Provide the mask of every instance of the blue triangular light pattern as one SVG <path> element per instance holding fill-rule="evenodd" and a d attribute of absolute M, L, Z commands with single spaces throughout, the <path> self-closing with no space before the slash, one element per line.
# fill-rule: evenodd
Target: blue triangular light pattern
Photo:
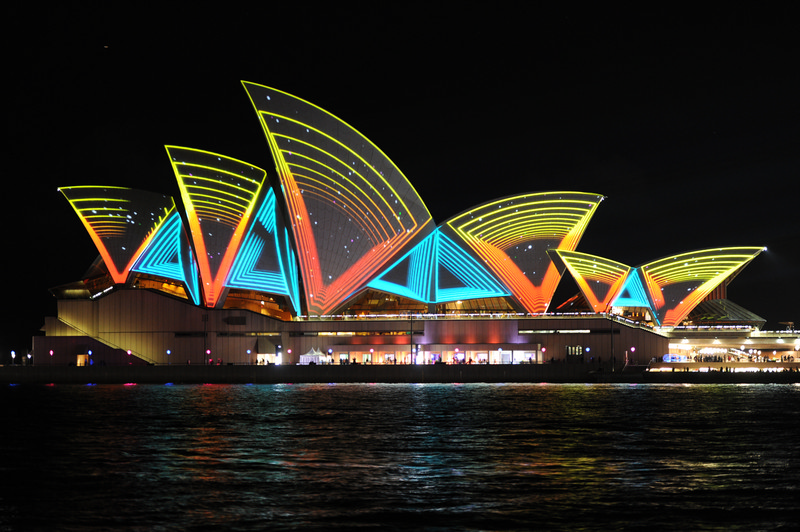
<path fill-rule="evenodd" d="M 440 282 L 438 268 L 436 277 L 437 281 L 435 302 L 437 303 L 467 299 L 508 296 L 509 292 L 477 261 L 445 235 L 437 231 L 437 254 L 438 264 L 446 269 L 462 283 L 462 287 L 443 287 Z"/>
<path fill-rule="evenodd" d="M 449 238 L 437 230 L 422 241 L 381 275 L 368 285 L 372 288 L 430 303 L 437 303 L 475 298 L 507 296 L 509 294 L 480 263 L 470 256 Z M 442 286 L 439 271 L 440 266 L 450 273 L 451 280 L 456 279 L 460 284 L 456 286 Z M 432 277 L 436 284 L 432 286 Z"/>
<path fill-rule="evenodd" d="M 198 284 L 198 273 L 191 249 L 178 212 L 173 212 L 164 223 L 134 265 L 132 271 L 163 277 L 183 282 L 186 289 L 195 304 L 200 304 L 200 294 Z"/>
<path fill-rule="evenodd" d="M 296 288 L 297 284 L 296 265 L 293 274 L 291 266 L 295 263 L 288 240 L 281 245 L 276 224 L 276 201 L 274 192 L 269 189 L 245 238 L 237 255 L 228 278 L 225 283 L 227 287 L 261 291 L 271 293 L 289 295 L 296 312 L 299 294 Z M 290 285 L 294 286 L 295 290 L 290 290 Z M 289 273 L 287 281 L 287 268 Z"/>
<path fill-rule="evenodd" d="M 651 308 L 649 301 L 639 275 L 638 268 L 631 270 L 619 294 L 612 303 L 611 306 L 624 307 L 642 307 Z"/>
<path fill-rule="evenodd" d="M 296 257 L 292 246 L 288 229 L 284 229 L 284 240 L 283 247 L 277 246 L 279 252 L 282 248 L 285 253 L 285 270 L 287 275 L 288 291 L 290 300 L 296 313 L 299 313 L 300 307 L 299 275 Z"/>
<path fill-rule="evenodd" d="M 425 302 L 431 302 L 431 268 L 435 261 L 436 245 L 438 232 L 436 231 L 428 236 L 389 268 L 380 276 L 367 285 L 371 288 Z"/>

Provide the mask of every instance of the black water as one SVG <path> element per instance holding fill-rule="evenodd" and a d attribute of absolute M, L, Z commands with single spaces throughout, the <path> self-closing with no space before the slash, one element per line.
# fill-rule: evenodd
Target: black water
<path fill-rule="evenodd" d="M 65 386 L 5 386 L 0 393 L 0 530 L 293 530 L 326 529 L 490 530 L 795 530 L 800 524 L 800 385 L 305 385 Z"/>

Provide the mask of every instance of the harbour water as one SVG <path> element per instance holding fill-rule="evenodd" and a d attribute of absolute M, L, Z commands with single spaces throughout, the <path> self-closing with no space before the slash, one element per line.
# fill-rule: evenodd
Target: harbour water
<path fill-rule="evenodd" d="M 609 384 L 460 384 L 64 385 L 0 386 L 0 530 L 312 530 L 316 529 L 473 530 L 795 530 L 800 524 L 800 386 L 792 384 L 717 385 Z"/>

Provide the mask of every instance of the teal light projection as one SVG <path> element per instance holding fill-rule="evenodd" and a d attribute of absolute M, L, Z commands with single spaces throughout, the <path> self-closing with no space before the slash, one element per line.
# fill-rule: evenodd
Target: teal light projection
<path fill-rule="evenodd" d="M 335 311 L 402 254 L 433 231 L 433 222 L 425 205 L 410 182 L 385 153 L 354 128 L 334 115 L 307 101 L 276 89 L 248 82 L 243 83 L 260 121 L 274 160 L 285 210 L 287 228 L 292 232 L 303 286 L 303 309 L 308 315 L 319 316 Z"/>
<path fill-rule="evenodd" d="M 232 288 L 247 289 L 285 295 L 289 295 L 295 312 L 299 312 L 299 295 L 296 262 L 289 240 L 288 230 L 283 230 L 283 241 L 280 237 L 281 233 L 278 227 L 276 216 L 276 198 L 273 190 L 269 188 L 237 255 L 225 285 Z"/>
<path fill-rule="evenodd" d="M 167 219 L 154 236 L 133 267 L 132 271 L 159 276 L 178 281 L 183 283 L 187 292 L 194 303 L 199 305 L 201 301 L 198 279 L 198 270 L 180 215 L 174 211 Z"/>
<path fill-rule="evenodd" d="M 438 232 L 433 232 L 410 251 L 396 262 L 380 276 L 367 285 L 371 288 L 425 302 L 431 302 L 432 292 L 432 267 L 435 262 L 436 246 Z"/>
<path fill-rule="evenodd" d="M 369 283 L 370 287 L 376 289 L 429 303 L 440 303 L 465 299 L 506 296 L 510 295 L 495 278 L 476 260 L 440 231 L 437 230 L 422 241 L 378 278 Z"/>
<path fill-rule="evenodd" d="M 202 293 L 205 306 L 210 307 L 222 306 L 224 299 L 223 288 L 247 228 L 252 224 L 252 218 L 266 178 L 266 171 L 249 163 L 217 153 L 177 146 L 166 146 L 179 187 L 202 284 Z"/>
<path fill-rule="evenodd" d="M 187 298 L 206 308 L 223 308 L 230 288 L 286 296 L 287 302 L 277 302 L 282 320 L 293 314 L 312 318 L 346 310 L 367 287 L 429 304 L 509 296 L 529 314 L 545 314 L 567 267 L 595 312 L 608 312 L 609 307 L 636 307 L 648 309 L 653 321 L 663 327 L 674 327 L 721 283 L 727 283 L 761 251 L 760 247 L 711 248 L 659 259 L 636 268 L 577 251 L 577 246 L 603 195 L 572 191 L 532 192 L 491 200 L 468 209 L 438 227 L 411 183 L 383 151 L 347 123 L 307 101 L 269 87 L 243 82 L 266 137 L 278 178 L 270 189 L 265 169 L 217 153 L 177 146 L 166 146 L 181 194 L 183 214 L 172 197 L 115 186 L 77 186 L 60 188 L 93 240 L 115 285 L 128 284 L 131 270 L 183 283 Z M 181 292 L 172 285 L 163 288 L 174 294 Z"/>
<path fill-rule="evenodd" d="M 623 307 L 643 307 L 653 310 L 641 280 L 638 269 L 634 267 L 628 275 L 626 280 L 618 295 L 610 306 Z"/>
<path fill-rule="evenodd" d="M 469 255 L 460 247 L 444 234 L 438 232 L 438 258 L 440 267 L 436 270 L 437 288 L 435 302 L 438 303 L 463 299 L 495 297 L 511 295 L 480 263 Z M 442 274 L 447 272 L 452 273 L 455 278 L 463 284 L 461 286 L 445 284 Z"/>

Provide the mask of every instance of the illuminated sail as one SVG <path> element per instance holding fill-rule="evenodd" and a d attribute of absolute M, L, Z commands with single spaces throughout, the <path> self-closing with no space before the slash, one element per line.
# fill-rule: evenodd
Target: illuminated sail
<path fill-rule="evenodd" d="M 289 295 L 296 312 L 299 312 L 299 297 L 295 255 L 287 238 L 286 229 L 279 226 L 276 205 L 276 198 L 272 189 L 267 189 L 264 199 L 257 211 L 252 224 L 240 248 L 225 284 L 230 287 L 280 294 Z"/>
<path fill-rule="evenodd" d="M 333 115 L 306 101 L 272 88 L 245 82 L 244 86 L 256 110 L 273 156 L 289 216 L 288 224 L 294 237 L 302 281 L 305 288 L 305 303 L 309 314 L 319 315 L 331 312 L 360 290 L 398 255 L 433 230 L 429 212 L 410 183 L 384 153 L 359 132 Z"/>
<path fill-rule="evenodd" d="M 96 246 L 114 283 L 119 284 L 125 283 L 133 265 L 156 231 L 175 208 L 174 200 L 168 196 L 121 187 L 99 186 L 74 186 L 59 188 L 80 218 Z"/>
<path fill-rule="evenodd" d="M 651 299 L 656 320 L 662 327 L 673 327 L 677 325 L 709 294 L 720 284 L 746 265 L 762 251 L 763 247 L 733 247 L 700 250 L 667 257 L 646 264 L 640 267 L 641 274 Z"/>
<path fill-rule="evenodd" d="M 187 292 L 195 304 L 201 304 L 197 265 L 179 214 L 173 210 L 150 241 L 147 247 L 142 253 L 136 263 L 131 269 L 135 271 L 179 281 L 183 283 Z"/>
<path fill-rule="evenodd" d="M 634 269 L 621 263 L 600 257 L 574 251 L 556 249 L 550 252 L 552 258 L 562 261 L 574 279 L 585 299 L 595 312 L 607 312 L 622 289 L 630 273 Z"/>
<path fill-rule="evenodd" d="M 174 146 L 166 146 L 178 182 L 196 254 L 203 290 L 203 298 L 206 306 L 213 307 L 220 303 L 223 287 L 251 217 L 266 176 L 263 169 L 235 159 L 206 151 Z"/>
<path fill-rule="evenodd" d="M 547 310 L 562 274 L 547 253 L 549 249 L 574 250 L 595 210 L 604 197 L 596 194 L 576 192 L 548 192 L 519 195 L 489 202 L 471 209 L 449 220 L 445 225 L 455 237 L 474 251 L 529 313 L 542 313 Z"/>

